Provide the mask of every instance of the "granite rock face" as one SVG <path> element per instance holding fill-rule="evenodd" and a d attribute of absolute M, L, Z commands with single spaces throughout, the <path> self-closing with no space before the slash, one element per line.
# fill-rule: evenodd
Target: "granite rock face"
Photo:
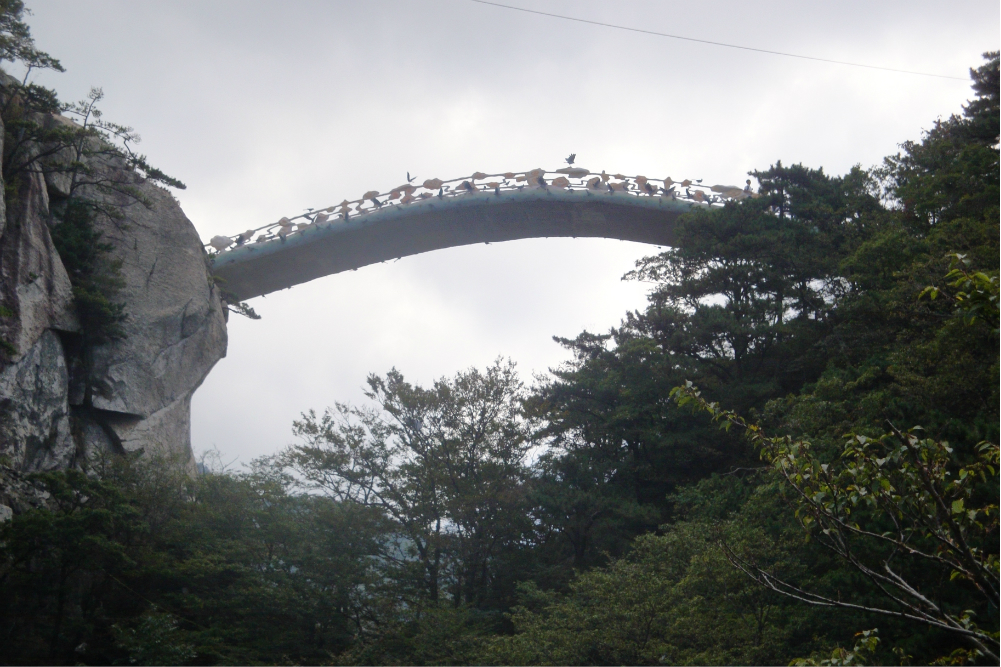
<path fill-rule="evenodd" d="M 100 412 L 120 446 L 129 451 L 154 445 L 178 452 L 190 452 L 190 398 L 217 361 L 226 354 L 227 338 L 226 323 L 218 289 L 211 287 L 200 238 L 170 193 L 153 185 L 142 187 L 152 209 L 136 203 L 126 206 L 125 220 L 102 219 L 97 223 L 103 240 L 113 245 L 112 257 L 121 262 L 125 286 L 121 296 L 126 305 L 125 338 L 95 349 L 89 383 L 103 387 L 91 397 L 91 407 Z"/>
<path fill-rule="evenodd" d="M 20 179 L 15 205 L 8 209 L 0 203 L 0 308 L 0 338 L 6 343 L 2 352 L 6 358 L 0 365 L 0 453 L 12 467 L 25 472 L 68 467 L 75 462 L 77 447 L 72 438 L 68 398 L 69 376 L 64 347 L 58 333 L 71 334 L 78 329 L 70 281 L 53 244 L 48 225 L 48 199 L 46 186 L 41 174 L 30 173 Z"/>
<path fill-rule="evenodd" d="M 148 206 L 118 194 L 86 193 L 116 205 L 125 215 L 118 220 L 100 216 L 94 222 L 103 242 L 112 246 L 110 259 L 120 262 L 125 285 L 117 298 L 125 307 L 124 338 L 92 349 L 92 364 L 80 364 L 80 337 L 69 277 L 51 239 L 49 197 L 65 197 L 65 182 L 35 173 L 19 178 L 19 192 L 10 210 L 0 209 L 0 337 L 5 344 L 0 352 L 0 466 L 10 475 L 80 466 L 93 452 L 167 451 L 190 461 L 190 398 L 216 362 L 226 354 L 227 339 L 225 311 L 218 289 L 212 286 L 198 234 L 170 193 L 129 173 L 121 177 L 131 179 Z M 18 500 L 5 497 L 0 488 L 0 505 L 17 505 Z M 122 165 L 104 164 L 100 169 L 121 170 Z M 69 123 L 68 119 L 56 118 L 53 122 Z"/>
<path fill-rule="evenodd" d="M 71 435 L 68 395 L 69 378 L 63 347 L 58 335 L 51 330 L 44 330 L 37 341 L 16 361 L 0 373 L 0 443 L 6 456 L 18 465 L 19 470 L 30 472 L 41 470 L 67 468 L 73 465 L 77 450 Z"/>
<path fill-rule="evenodd" d="M 24 178 L 17 196 L 18 204 L 7 212 L 0 203 L 0 297 L 2 305 L 13 314 L 0 318 L 0 334 L 7 343 L 13 346 L 15 358 L 29 350 L 47 329 L 76 332 L 78 326 L 72 304 L 72 289 L 69 278 L 53 244 L 48 225 L 48 198 L 45 182 L 40 174 L 31 174 Z"/>

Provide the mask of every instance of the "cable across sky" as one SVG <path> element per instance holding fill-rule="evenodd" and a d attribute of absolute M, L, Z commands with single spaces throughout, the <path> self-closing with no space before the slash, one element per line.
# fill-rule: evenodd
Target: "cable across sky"
<path fill-rule="evenodd" d="M 717 46 L 774 55 L 841 65 L 914 75 L 962 81 L 968 81 L 968 78 L 865 64 L 777 51 L 670 34 L 661 32 L 607 23 L 498 3 L 487 0 L 468 0 L 469 2 L 576 22 L 656 36 Z"/>

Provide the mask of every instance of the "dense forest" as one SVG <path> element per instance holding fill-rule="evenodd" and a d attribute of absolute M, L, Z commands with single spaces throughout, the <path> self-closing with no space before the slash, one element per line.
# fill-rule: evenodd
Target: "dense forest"
<path fill-rule="evenodd" d="M 755 173 L 757 196 L 710 210 L 694 209 L 677 221 L 678 246 L 642 260 L 626 278 L 650 284 L 649 303 L 606 333 L 560 339 L 569 360 L 531 385 L 505 359 L 418 387 L 396 370 L 368 377 L 368 403 L 305 413 L 293 426 L 297 444 L 237 472 L 206 459 L 197 478 L 163 457 L 93 457 L 83 469 L 39 474 L 33 480 L 49 492 L 49 507 L 22 512 L 0 526 L 0 661 L 4 664 L 826 664 L 998 664 L 999 56 L 994 51 L 972 73 L 973 95 L 969 103 L 877 166 L 834 177 L 819 169 L 779 163 Z"/>

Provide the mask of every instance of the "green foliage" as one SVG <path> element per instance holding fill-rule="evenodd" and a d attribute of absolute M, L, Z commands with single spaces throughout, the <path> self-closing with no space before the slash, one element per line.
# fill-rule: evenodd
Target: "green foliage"
<path fill-rule="evenodd" d="M 41 661 L 51 664 L 176 664 L 190 660 L 198 664 L 232 664 L 329 661 L 363 631 L 375 605 L 365 601 L 381 584 L 376 568 L 386 532 L 379 517 L 358 508 L 315 497 L 289 495 L 290 478 L 263 461 L 241 476 L 207 475 L 192 480 L 176 460 L 154 457 L 136 461 L 110 460 L 99 462 L 100 481 L 73 470 L 39 476 L 53 497 L 53 507 L 21 513 L 0 528 L 0 654 L 5 662 L 17 664 Z"/>
<path fill-rule="evenodd" d="M 13 356 L 17 354 L 17 350 L 15 346 L 8 342 L 0 338 L 0 349 L 8 355 Z M 16 314 L 9 309 L 3 306 L 0 306 L 0 318 L 10 318 Z"/>
<path fill-rule="evenodd" d="M 523 390 L 512 364 L 498 361 L 484 372 L 475 369 L 436 382 L 431 390 L 409 384 L 396 369 L 383 378 L 370 375 L 368 396 L 378 408 L 353 408 L 340 404 L 319 418 L 312 411 L 295 423 L 295 433 L 305 439 L 305 444 L 293 446 L 283 454 L 283 461 L 314 488 L 341 502 L 350 502 L 376 509 L 397 528 L 397 568 L 400 574 L 417 573 L 420 588 L 409 593 L 408 606 L 447 599 L 477 606 L 493 595 L 494 567 L 501 550 L 517 541 L 524 529 L 521 484 L 527 474 L 523 462 L 529 444 L 519 405 Z"/>
<path fill-rule="evenodd" d="M 123 575 L 134 570 L 135 562 L 128 544 L 143 534 L 145 528 L 139 514 L 118 485 L 110 479 L 95 480 L 77 471 L 41 474 L 38 479 L 51 496 L 51 509 L 34 510 L 18 516 L 0 528 L 1 597 L 4 632 L 0 642 L 5 660 L 15 664 L 43 660 L 54 664 L 75 661 L 76 649 L 100 624 L 108 611 L 101 602 L 116 582 L 104 573 L 113 572 Z"/>
<path fill-rule="evenodd" d="M 733 569 L 712 542 L 720 532 L 743 542 L 748 548 L 769 549 L 757 533 L 738 523 L 723 526 L 696 520 L 665 526 L 663 535 L 647 535 L 637 539 L 629 555 L 606 566 L 580 574 L 564 595 L 539 589 L 533 582 L 521 586 L 521 604 L 511 611 L 516 635 L 496 638 L 487 648 L 483 660 L 489 664 L 771 664 L 788 662 L 797 647 L 812 646 L 809 638 L 796 637 L 797 620 L 792 606 L 775 594 L 761 588 Z"/>
<path fill-rule="evenodd" d="M 118 339 L 123 336 L 121 324 L 126 318 L 123 304 L 117 301 L 119 293 L 124 286 L 124 281 L 121 275 L 121 262 L 107 258 L 113 246 L 101 242 L 101 234 L 94 229 L 95 211 L 82 200 L 70 201 L 63 209 L 60 222 L 52 231 L 53 242 L 71 279 L 77 312 L 87 347 Z"/>
<path fill-rule="evenodd" d="M 980 320 L 986 322 L 996 334 L 999 328 L 999 286 L 996 272 L 992 275 L 979 271 L 972 272 L 967 269 L 968 263 L 965 255 L 954 253 L 950 255 L 950 270 L 944 277 L 948 291 L 932 286 L 926 287 L 919 296 L 935 300 L 942 295 L 955 303 L 957 313 L 968 326 Z"/>
<path fill-rule="evenodd" d="M 983 55 L 988 62 L 971 72 L 977 97 L 966 106 L 963 117 L 954 115 L 946 120 L 938 120 L 921 143 L 910 141 L 901 145 L 905 153 L 887 158 L 882 173 L 892 188 L 894 197 L 900 202 L 907 221 L 919 228 L 961 218 L 980 218 L 985 212 L 996 217 L 999 199 L 998 174 L 999 52 L 988 52 Z"/>
<path fill-rule="evenodd" d="M 851 651 L 840 647 L 834 648 L 829 658 L 821 659 L 812 658 L 795 660 L 790 664 L 807 666 L 809 665 L 830 666 L 865 665 L 874 654 L 879 643 L 878 629 L 872 629 L 856 633 L 856 643 Z"/>
<path fill-rule="evenodd" d="M 799 390 L 822 374 L 826 360 L 820 343 L 832 328 L 833 295 L 841 282 L 836 274 L 838 253 L 861 233 L 848 223 L 865 216 L 871 226 L 879 223 L 871 217 L 880 210 L 873 180 L 860 169 L 843 178 L 831 178 L 821 171 L 779 164 L 756 174 L 762 184 L 761 196 L 714 211 L 698 210 L 676 221 L 676 247 L 641 261 L 627 278 L 654 283 L 646 311 L 631 314 L 606 336 L 584 333 L 572 340 L 556 339 L 573 353 L 574 360 L 555 370 L 537 387 L 527 406 L 539 425 L 536 435 L 560 453 L 543 459 L 547 468 L 536 484 L 536 493 L 552 507 L 541 506 L 535 514 L 556 538 L 547 544 L 547 561 L 588 567 L 603 561 L 603 554 L 622 555 L 630 537 L 647 532 L 671 517 L 669 494 L 710 474 L 753 465 L 753 457 L 740 438 L 721 436 L 665 400 L 672 387 L 692 378 L 715 397 L 746 409 L 763 409 L 769 400 Z M 574 475 L 579 484 L 567 485 L 562 475 Z"/>
<path fill-rule="evenodd" d="M 257 314 L 255 310 L 245 302 L 239 301 L 233 294 L 222 287 L 226 282 L 222 277 L 212 274 L 212 259 L 219 254 L 211 249 L 207 249 L 204 254 L 206 268 L 209 273 L 209 284 L 210 288 L 220 287 L 220 295 L 228 312 L 231 312 L 246 317 L 252 320 L 258 320 L 262 317 Z"/>
<path fill-rule="evenodd" d="M 28 25 L 24 21 L 25 15 L 31 12 L 24 7 L 23 0 L 0 0 L 0 62 L 5 61 L 23 64 L 30 69 L 52 69 L 60 72 L 64 71 L 59 61 L 53 58 L 46 53 L 37 50 Z"/>
<path fill-rule="evenodd" d="M 574 573 L 606 562 L 610 555 L 621 555 L 633 536 L 656 524 L 660 514 L 656 507 L 640 503 L 630 488 L 630 480 L 618 474 L 619 461 L 602 452 L 583 447 L 565 452 L 551 451 L 543 453 L 534 465 L 534 475 L 528 484 L 527 499 L 534 528 L 532 558 L 526 565 L 534 570 L 531 578 L 548 586 L 563 586 Z"/>
<path fill-rule="evenodd" d="M 769 437 L 756 425 L 702 397 L 690 383 L 672 392 L 680 405 L 694 404 L 727 429 L 734 426 L 743 430 L 769 464 L 790 488 L 797 519 L 832 551 L 864 575 L 888 600 L 876 607 L 839 597 L 835 599 L 793 585 L 722 542 L 720 546 L 734 565 L 767 589 L 819 606 L 853 608 L 930 625 L 972 641 L 985 655 L 998 659 L 998 633 L 977 628 L 974 609 L 954 606 L 972 604 L 971 596 L 980 596 L 980 615 L 997 617 L 999 568 L 997 549 L 998 505 L 993 500 L 981 501 L 982 483 L 996 490 L 996 470 L 999 446 L 985 442 L 977 446 L 977 459 L 966 466 L 955 466 L 952 449 L 945 443 L 919 438 L 913 429 L 906 433 L 896 430 L 875 441 L 862 435 L 851 435 L 838 460 L 830 461 L 816 455 L 810 442 L 786 437 Z M 925 569 L 942 568 L 950 581 L 970 584 L 969 589 L 950 595 L 923 589 L 922 582 L 913 580 L 908 559 L 918 559 Z"/>
<path fill-rule="evenodd" d="M 234 664 L 283 661 L 302 662 L 324 660 L 347 645 L 365 611 L 358 589 L 379 583 L 370 573 L 374 564 L 369 559 L 379 553 L 377 517 L 321 499 L 289 495 L 290 480 L 273 467 L 261 462 L 249 475 L 205 475 L 194 489 L 194 501 L 185 504 L 165 528 L 161 554 L 154 562 L 149 585 L 167 608 L 181 619 L 187 642 L 195 646 L 199 662 Z"/>
<path fill-rule="evenodd" d="M 998 441 L 998 338 L 990 319 L 991 277 L 997 275 L 999 246 L 997 117 L 999 113 L 997 84 L 997 54 L 988 54 L 990 61 L 978 71 L 974 84 L 979 96 L 967 106 L 964 115 L 937 122 L 921 143 L 905 142 L 902 154 L 892 157 L 875 173 L 884 187 L 888 206 L 878 225 L 867 224 L 865 216 L 852 224 L 862 232 L 841 257 L 831 332 L 819 343 L 829 366 L 811 388 L 768 406 L 768 425 L 786 431 L 806 433 L 834 448 L 841 433 L 854 432 L 874 437 L 883 432 L 885 418 L 901 424 L 921 424 L 954 443 L 965 454 L 980 440 Z M 952 315 L 966 307 L 985 308 L 971 327 Z M 741 405 L 724 397 L 706 394 L 742 411 Z M 954 270 L 946 280 L 942 286 L 942 275 Z M 920 294 L 940 297 L 917 299 Z"/>
<path fill-rule="evenodd" d="M 478 664 L 485 642 L 496 632 L 494 619 L 468 606 L 437 605 L 403 611 L 399 617 L 390 621 L 368 641 L 360 642 L 337 657 L 335 664 L 346 665 L 461 665 Z"/>
<path fill-rule="evenodd" d="M 229 311 L 243 316 L 253 320 L 258 320 L 262 317 L 250 306 L 246 303 L 237 301 L 232 303 L 227 304 Z"/>
<path fill-rule="evenodd" d="M 112 627 L 116 640 L 116 645 L 127 653 L 129 664 L 148 665 L 179 665 L 187 662 L 196 656 L 196 652 L 191 645 L 182 643 L 179 637 L 177 620 L 169 614 L 158 612 L 154 609 L 142 616 L 135 627 L 129 628 Z"/>
<path fill-rule="evenodd" d="M 133 128 L 104 120 L 98 105 L 105 93 L 99 88 L 92 88 L 86 100 L 61 106 L 61 111 L 74 117 L 78 122 L 66 130 L 68 141 L 58 145 L 60 155 L 53 154 L 53 158 L 45 161 L 43 169 L 68 176 L 67 200 L 82 196 L 101 214 L 114 219 L 121 219 L 123 208 L 136 202 L 148 208 L 153 205 L 137 186 L 147 182 L 180 189 L 187 187 L 181 181 L 148 164 L 146 157 L 136 152 L 134 146 L 142 140 Z"/>

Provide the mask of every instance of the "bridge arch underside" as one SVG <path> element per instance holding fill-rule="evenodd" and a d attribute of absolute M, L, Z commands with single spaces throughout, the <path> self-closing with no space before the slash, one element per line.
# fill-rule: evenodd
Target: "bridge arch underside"
<path fill-rule="evenodd" d="M 301 284 L 321 277 L 393 259 L 451 247 L 532 238 L 555 237 L 590 237 L 616 239 L 659 245 L 674 245 L 674 220 L 697 204 L 664 197 L 643 197 L 563 191 L 542 190 L 495 195 L 482 193 L 459 198 L 433 198 L 405 206 L 389 207 L 344 221 L 339 219 L 315 225 L 279 240 L 247 244 L 225 252 L 213 259 L 213 273 L 223 280 L 222 290 L 242 301 Z"/>

